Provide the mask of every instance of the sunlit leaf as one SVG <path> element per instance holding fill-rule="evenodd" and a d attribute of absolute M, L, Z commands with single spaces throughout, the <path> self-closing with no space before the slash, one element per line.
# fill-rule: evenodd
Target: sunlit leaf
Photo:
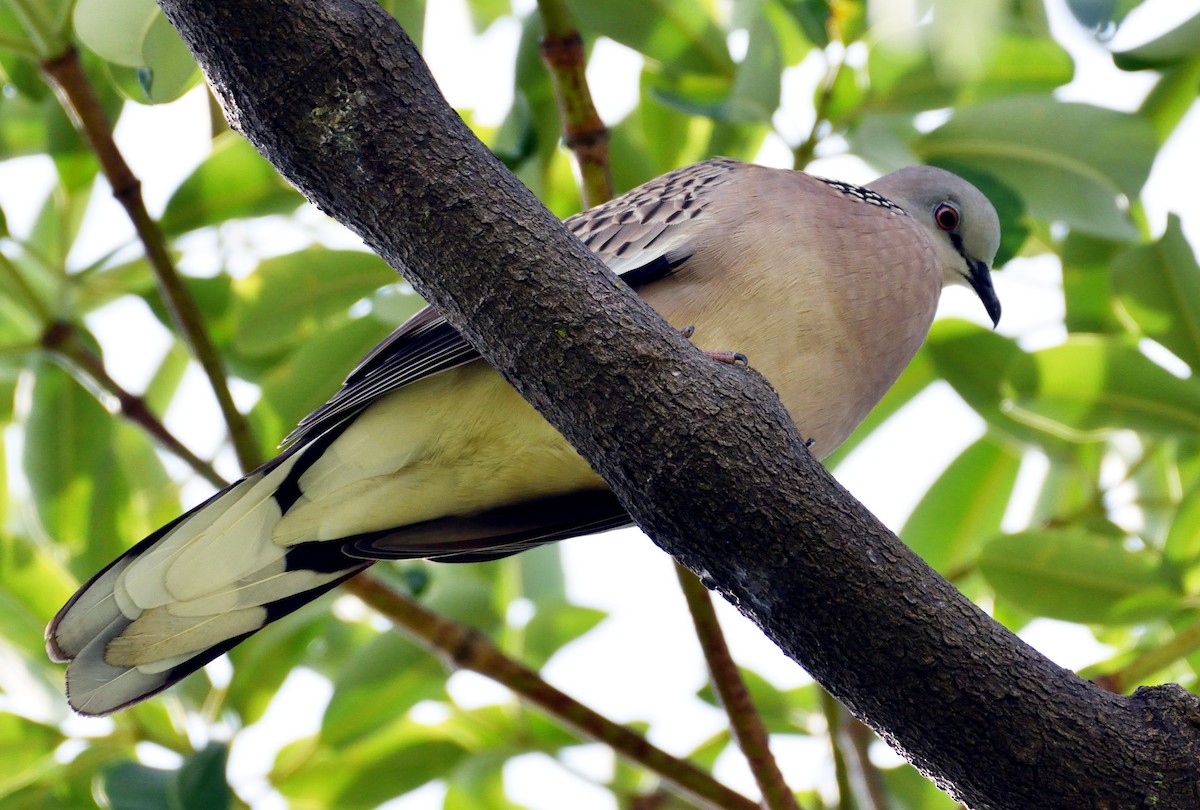
<path fill-rule="evenodd" d="M 282 180 L 275 169 L 241 136 L 231 132 L 221 135 L 214 141 L 212 154 L 174 191 L 159 222 L 165 232 L 173 235 L 237 218 L 283 213 L 295 210 L 303 201 L 302 197 Z"/>
<path fill-rule="evenodd" d="M 1030 614 L 1086 623 L 1122 623 L 1168 612 L 1178 603 L 1170 578 L 1161 571 L 1156 555 L 1148 551 L 1131 551 L 1110 539 L 1073 530 L 1049 531 L 1028 532 L 998 537 L 985 545 L 979 560 L 980 569 L 999 595 Z"/>
<path fill-rule="evenodd" d="M 1131 49 L 1113 54 L 1113 61 L 1119 67 L 1125 70 L 1141 70 L 1151 68 L 1160 68 L 1169 64 L 1200 55 L 1200 14 L 1196 14 L 1171 30 L 1151 41 Z"/>
<path fill-rule="evenodd" d="M 1017 421 L 1075 440 L 1085 440 L 1122 428 L 1169 436 L 1193 436 L 1200 428 L 1200 380 L 1176 378 L 1124 341 L 1094 336 L 1074 336 L 1061 345 L 1027 355 L 1013 365 L 1006 380 L 1008 413 Z"/>
<path fill-rule="evenodd" d="M 929 564 L 944 574 L 973 560 L 981 543 L 997 533 L 1008 506 L 1021 462 L 1021 453 L 985 435 L 963 451 L 943 472 L 922 498 L 899 533 L 902 539 Z"/>
<path fill-rule="evenodd" d="M 605 35 L 657 61 L 674 71 L 732 76 L 735 70 L 722 32 L 716 25 L 705 5 L 699 0 L 611 0 L 602 3 L 568 0 L 567 4 L 574 20 L 580 28 L 594 34 Z"/>
<path fill-rule="evenodd" d="M 345 310 L 352 304 L 387 284 L 397 282 L 396 274 L 375 255 L 356 251 L 338 251 L 315 248 L 264 260 L 253 273 L 235 282 L 235 298 L 232 313 L 235 343 L 239 351 L 248 355 L 268 355 L 296 345 L 312 336 L 323 319 Z"/>
<path fill-rule="evenodd" d="M 1173 215 L 1168 218 L 1167 230 L 1158 242 L 1129 249 L 1112 262 L 1112 284 L 1120 307 L 1141 332 L 1164 346 L 1195 370 L 1200 370 L 1200 270 L 1194 252 L 1184 236 L 1179 218 Z"/>

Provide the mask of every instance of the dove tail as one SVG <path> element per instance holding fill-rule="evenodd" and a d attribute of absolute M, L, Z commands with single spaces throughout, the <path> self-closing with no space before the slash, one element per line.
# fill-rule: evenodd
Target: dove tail
<path fill-rule="evenodd" d="M 83 715 L 105 715 L 157 694 L 270 623 L 290 613 L 371 564 L 345 555 L 339 542 L 308 542 L 285 546 L 274 542 L 272 532 L 286 508 L 286 498 L 279 494 L 290 470 L 304 454 L 289 453 L 222 491 L 137 544 L 87 582 L 57 614 L 46 629 L 47 651 L 53 660 L 68 662 L 67 691 L 70 705 Z"/>

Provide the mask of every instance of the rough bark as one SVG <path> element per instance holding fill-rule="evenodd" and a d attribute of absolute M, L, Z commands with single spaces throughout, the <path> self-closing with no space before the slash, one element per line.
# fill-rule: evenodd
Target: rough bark
<path fill-rule="evenodd" d="M 973 808 L 1200 808 L 1200 715 L 1195 698 L 1174 685 L 1142 690 L 1130 697 L 1107 693 L 1049 662 L 981 612 L 914 555 L 814 462 L 770 387 L 750 371 L 714 364 L 680 338 L 582 248 L 476 139 L 443 101 L 413 45 L 386 13 L 367 0 L 159 0 L 195 54 L 234 125 L 316 204 L 357 232 L 440 310 L 590 459 L 652 539 L 724 595 L 827 688 L 939 784 Z"/>

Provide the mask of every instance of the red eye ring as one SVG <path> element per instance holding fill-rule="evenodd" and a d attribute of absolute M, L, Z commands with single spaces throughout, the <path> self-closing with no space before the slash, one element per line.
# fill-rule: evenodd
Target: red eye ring
<path fill-rule="evenodd" d="M 933 214 L 934 221 L 940 229 L 948 232 L 957 229 L 960 223 L 960 213 L 957 207 L 948 202 L 941 202 L 935 208 Z"/>

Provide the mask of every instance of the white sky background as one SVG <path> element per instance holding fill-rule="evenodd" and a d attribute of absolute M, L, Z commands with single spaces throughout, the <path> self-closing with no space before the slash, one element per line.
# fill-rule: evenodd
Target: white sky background
<path fill-rule="evenodd" d="M 543 672 L 548 681 L 617 721 L 652 721 L 651 741 L 675 753 L 684 753 L 726 725 L 722 714 L 692 696 L 704 683 L 704 666 L 669 559 L 638 531 L 628 530 L 562 544 L 571 599 L 609 612 L 605 623 L 552 659 Z M 951 459 L 983 432 L 982 422 L 943 385 L 922 395 L 839 467 L 838 478 L 892 529 L 898 528 L 923 492 Z M 501 21 L 474 39 L 463 0 L 430 2 L 423 52 L 450 103 L 486 125 L 500 122 L 512 100 L 512 60 L 521 29 L 515 20 Z M 152 108 L 128 105 L 117 129 L 117 140 L 143 186 L 150 212 L 160 213 L 174 187 L 208 154 L 207 117 L 203 95 L 195 91 L 175 104 Z M 286 806 L 262 779 L 281 745 L 315 731 L 330 688 L 321 678 L 300 676 L 283 690 L 264 720 L 239 736 L 230 771 L 241 793 L 259 810 Z M 611 796 L 588 782 L 611 773 L 612 755 L 604 746 L 589 745 L 570 757 L 566 768 L 539 754 L 520 757 L 505 770 L 511 799 L 535 809 L 611 810 Z M 1013 260 L 995 281 L 1006 310 L 999 331 L 1030 347 L 1054 344 L 1063 336 L 1059 270 L 1055 259 Z M 1116 71 L 1106 53 L 1070 17 L 1062 0 L 1048 2 L 1054 33 L 1076 59 L 1077 79 L 1058 96 L 1132 111 L 1139 103 L 1154 77 Z M 141 390 L 168 344 L 166 332 L 141 304 L 120 301 L 88 321 L 104 343 L 114 378 L 133 390 Z M 1179 177 L 1179 168 L 1193 166 L 1180 154 L 1200 141 L 1200 115 L 1196 106 L 1164 150 L 1142 197 L 1156 234 L 1162 233 L 1168 211 L 1181 213 L 1192 244 L 1200 244 L 1200 206 L 1194 197 L 1195 174 Z M 615 124 L 635 103 L 640 56 L 604 40 L 597 46 L 588 72 L 594 96 L 604 120 Z M 808 677 L 733 609 L 717 600 L 736 660 L 785 688 L 806 682 Z M 205 380 L 192 371 L 177 402 L 191 403 L 168 413 L 167 426 L 202 455 L 217 450 L 225 433 Z M 0 203 L 14 233 L 27 233 L 35 214 L 30 188 L 48 190 L 54 178 L 50 162 L 25 159 L 0 164 Z M 1076 669 L 1106 656 L 1084 628 L 1038 620 L 1022 636 L 1063 665 Z M 132 231 L 116 203 L 98 187 L 75 258 L 81 264 L 133 239 Z M 1115 44 L 1119 50 L 1145 41 L 1200 11 L 1200 0 L 1149 0 L 1126 21 Z M 808 131 L 812 89 L 820 77 L 820 66 L 811 60 L 787 72 L 777 127 L 794 142 Z M 795 788 L 831 783 L 828 747 L 822 740 L 787 739 L 776 747 L 786 774 Z M 276 220 L 266 230 L 224 232 L 225 242 L 244 240 L 254 254 L 289 252 L 305 244 L 308 237 L 299 227 Z M 507 699 L 506 691 L 479 676 L 463 672 L 450 678 L 451 694 L 466 707 Z M 823 156 L 811 166 L 813 173 L 864 183 L 876 175 L 856 158 Z M 185 269 L 203 273 L 216 268 L 218 242 L 211 234 L 194 237 Z M 963 289 L 944 295 L 941 313 L 987 323 L 978 301 Z M 750 796 L 758 793 L 740 757 L 726 755 L 718 764 L 717 777 Z M 440 808 L 442 789 L 433 785 L 387 805 L 390 810 Z M 789 167 L 792 158 L 785 142 L 773 136 L 759 155 L 759 163 Z M 1021 472 L 1028 492 L 1045 467 L 1033 460 Z M 347 247 L 358 240 L 323 226 L 330 240 Z M 238 472 L 229 452 L 219 462 L 227 477 Z M 208 492 L 200 483 L 184 492 L 194 502 Z M 1009 519 L 1021 526 L 1029 498 Z M 239 399 L 249 405 L 255 392 L 241 389 Z"/>

